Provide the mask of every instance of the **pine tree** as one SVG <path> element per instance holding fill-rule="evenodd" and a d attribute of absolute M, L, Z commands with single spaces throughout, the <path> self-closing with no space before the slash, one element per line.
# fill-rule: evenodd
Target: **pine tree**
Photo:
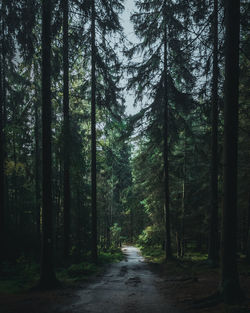
<path fill-rule="evenodd" d="M 109 1 L 93 0 L 81 8 L 86 17 L 85 22 L 89 22 L 90 30 L 87 26 L 87 31 L 84 43 L 88 49 L 89 53 L 85 55 L 86 63 L 90 63 L 91 81 L 91 149 L 91 178 L 92 218 L 92 257 L 96 263 L 98 254 L 97 247 L 98 230 L 97 228 L 98 210 L 97 206 L 96 159 L 96 117 L 97 107 L 107 107 L 111 114 L 118 117 L 121 110 L 118 102 L 120 89 L 118 83 L 120 76 L 120 63 L 115 52 L 115 46 L 118 44 L 111 39 L 112 35 L 116 33 L 120 38 L 122 31 L 118 15 L 123 9 L 122 1 L 109 0 Z"/>

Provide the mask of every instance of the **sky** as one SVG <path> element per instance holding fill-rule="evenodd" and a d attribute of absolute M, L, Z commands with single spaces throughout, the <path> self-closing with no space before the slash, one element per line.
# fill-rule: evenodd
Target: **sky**
<path fill-rule="evenodd" d="M 122 15 L 121 16 L 121 23 L 124 29 L 124 31 L 125 35 L 130 42 L 136 43 L 137 39 L 134 33 L 132 24 L 130 21 L 130 17 L 131 13 L 135 10 L 135 0 L 125 0 L 124 3 L 125 9 Z M 125 90 L 124 96 L 125 96 L 126 113 L 129 115 L 133 115 L 139 111 L 139 107 L 134 107 L 134 96 L 133 91 L 129 92 Z"/>

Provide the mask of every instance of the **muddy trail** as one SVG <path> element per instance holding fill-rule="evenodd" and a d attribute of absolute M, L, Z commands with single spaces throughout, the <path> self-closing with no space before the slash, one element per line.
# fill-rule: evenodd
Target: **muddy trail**
<path fill-rule="evenodd" d="M 131 246 L 127 246 L 122 249 L 125 255 L 125 259 L 117 264 L 113 264 L 102 277 L 100 281 L 91 284 L 84 289 L 77 292 L 79 299 L 77 301 L 66 308 L 61 312 L 68 313 L 141 313 L 179 313 L 176 309 L 170 306 L 164 296 L 160 294 L 155 285 L 161 278 L 157 276 L 150 269 L 148 265 L 140 254 L 137 248 Z"/>
<path fill-rule="evenodd" d="M 156 286 L 162 283 L 163 279 L 150 270 L 150 266 L 146 263 L 137 248 L 130 246 L 126 246 L 122 248 L 124 255 L 124 260 L 118 263 L 112 264 L 107 269 L 104 274 L 92 279 L 92 282 L 82 284 L 74 289 L 64 289 L 42 292 L 34 292 L 16 295 L 11 295 L 0 298 L 0 313 L 103 313 L 180 313 L 176 308 L 170 305 L 168 300 Z"/>

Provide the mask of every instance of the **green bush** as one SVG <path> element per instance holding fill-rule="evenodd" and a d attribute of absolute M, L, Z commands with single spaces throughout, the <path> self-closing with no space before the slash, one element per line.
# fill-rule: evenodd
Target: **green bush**
<path fill-rule="evenodd" d="M 139 236 L 138 243 L 141 246 L 149 246 L 160 245 L 158 244 L 164 241 L 164 230 L 162 229 L 157 225 L 152 225 L 150 226 L 149 226 L 145 229 L 143 231 L 141 235 Z"/>

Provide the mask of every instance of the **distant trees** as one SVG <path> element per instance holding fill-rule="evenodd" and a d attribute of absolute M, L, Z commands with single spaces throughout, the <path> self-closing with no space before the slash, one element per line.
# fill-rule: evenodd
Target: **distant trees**
<path fill-rule="evenodd" d="M 137 64 L 131 63 L 129 67 L 129 72 L 131 73 L 130 86 L 137 89 L 137 96 L 138 100 L 146 101 L 145 115 L 147 116 L 147 125 L 145 128 L 152 134 L 152 145 L 160 145 L 162 150 L 164 186 L 163 190 L 164 198 L 163 202 L 165 210 L 165 239 L 166 259 L 171 258 L 172 254 L 171 247 L 172 243 L 171 236 L 171 220 L 170 207 L 171 199 L 169 189 L 169 179 L 171 172 L 169 162 L 169 151 L 175 128 L 176 119 L 182 119 L 181 115 L 179 111 L 184 110 L 188 112 L 190 104 L 190 99 L 187 91 L 193 84 L 193 78 L 190 69 L 190 51 L 186 50 L 184 54 L 182 49 L 188 44 L 186 33 L 186 28 L 189 22 L 185 17 L 183 23 L 180 21 L 189 8 L 170 1 L 151 1 L 146 3 L 140 2 L 137 3 L 138 12 L 134 13 L 131 18 L 134 25 L 135 32 L 141 41 L 128 51 L 129 58 L 142 51 L 142 61 Z M 145 96 L 147 93 L 148 99 Z"/>
<path fill-rule="evenodd" d="M 92 257 L 97 263 L 98 250 L 97 252 L 98 236 L 97 230 L 98 220 L 97 197 L 97 183 L 96 179 L 97 175 L 97 165 L 96 161 L 97 155 L 97 146 L 96 121 L 97 107 L 107 107 L 111 115 L 118 117 L 122 110 L 122 105 L 118 103 L 119 95 L 119 87 L 118 85 L 120 77 L 120 63 L 115 52 L 116 42 L 109 39 L 115 34 L 121 39 L 122 35 L 122 30 L 118 16 L 121 12 L 123 8 L 122 1 L 115 1 L 111 0 L 105 2 L 94 0 L 88 5 L 80 6 L 82 12 L 86 17 L 85 23 L 89 22 L 88 29 L 84 36 L 84 43 L 88 49 L 88 53 L 85 57 L 90 66 L 91 78 L 90 89 L 91 87 L 91 176 L 92 226 Z"/>
<path fill-rule="evenodd" d="M 208 251 L 208 258 L 214 266 L 219 264 L 220 206 L 222 202 L 222 176 L 220 164 L 221 154 L 220 148 L 223 120 L 220 114 L 223 79 L 223 54 L 220 48 L 223 44 L 223 35 L 222 10 L 220 1 L 214 1 L 212 11 L 208 7 L 208 2 L 194 2 L 192 7 L 188 5 L 180 6 L 167 2 L 167 48 L 164 55 L 164 27 L 162 23 L 165 16 L 162 12 L 165 3 L 150 2 L 137 2 L 138 12 L 134 13 L 131 18 L 134 24 L 135 32 L 141 41 L 129 50 L 127 54 L 130 59 L 137 54 L 142 57 L 135 65 L 132 61 L 128 69 L 131 75 L 130 84 L 136 91 L 137 98 L 144 104 L 144 108 L 137 116 L 137 123 L 142 131 L 140 138 L 140 148 L 132 162 L 136 169 L 135 174 L 137 178 L 146 188 L 154 181 L 154 188 L 148 188 L 146 193 L 138 188 L 139 192 L 137 196 L 140 203 L 136 206 L 139 211 L 143 205 L 145 211 L 144 218 L 150 226 L 162 226 L 162 221 L 158 222 L 158 216 L 162 216 L 162 211 L 159 207 L 164 200 L 160 195 L 165 185 L 156 179 L 165 169 L 160 161 L 161 153 L 159 149 L 166 138 L 163 134 L 163 122 L 168 123 L 169 129 L 168 138 L 169 163 L 168 167 L 170 175 L 169 194 L 170 215 L 172 222 L 172 238 L 176 231 L 176 244 L 172 241 L 181 256 L 179 245 L 182 239 L 184 251 L 187 244 L 198 250 Z M 143 170 L 142 160 L 150 166 L 159 165 L 147 178 L 142 176 L 138 173 Z M 242 221 L 240 225 L 240 236 L 235 232 L 233 236 L 235 240 L 243 240 L 246 245 L 246 224 Z M 244 195 L 244 204 L 242 199 L 236 200 L 244 206 L 244 211 L 240 210 L 240 214 L 246 216 L 248 204 L 248 191 L 241 189 L 240 193 Z M 163 107 L 163 99 L 168 102 L 168 115 L 159 109 Z M 242 141 L 247 131 L 244 120 L 241 125 Z M 188 51 L 187 60 L 181 59 L 181 51 Z M 244 35 L 244 7 L 242 3 L 242 26 Z M 185 90 L 192 90 L 192 100 L 185 94 Z M 164 64 L 168 59 L 167 70 L 167 75 L 164 76 Z M 195 57 L 189 59 L 190 54 L 199 55 L 199 60 L 195 61 Z M 240 112 L 243 117 L 246 108 L 244 104 Z M 192 223 L 195 219 L 197 227 L 192 228 Z M 164 90 L 164 77 L 168 88 Z M 187 62 L 190 67 L 182 68 Z M 236 190 L 229 192 L 236 196 Z M 244 86 L 244 75 L 241 80 Z M 212 137 L 211 150 L 209 143 Z M 241 151 L 241 162 L 244 153 Z M 234 171 L 236 163 L 230 171 Z M 177 24 L 180 17 L 181 25 Z M 185 40 L 179 42 L 179 37 Z M 209 238 L 209 245 L 205 242 Z M 182 72 L 177 72 L 180 67 Z M 225 133 L 227 128 L 225 123 Z M 210 181 L 206 178 L 210 176 Z"/>

